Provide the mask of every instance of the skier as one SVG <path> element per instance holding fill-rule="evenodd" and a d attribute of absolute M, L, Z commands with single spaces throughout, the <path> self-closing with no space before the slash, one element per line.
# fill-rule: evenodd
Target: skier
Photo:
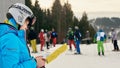
<path fill-rule="evenodd" d="M 90 33 L 87 29 L 86 34 L 86 40 L 87 38 L 86 43 L 89 44 L 90 44 Z"/>
<path fill-rule="evenodd" d="M 112 37 L 111 35 L 112 39 L 112 42 L 114 46 L 114 50 L 112 51 L 119 51 L 119 47 L 117 43 L 117 34 L 114 28 L 112 28 L 111 30 L 112 32 L 111 33 Z"/>
<path fill-rule="evenodd" d="M 57 33 L 56 33 L 54 28 L 52 28 L 52 30 L 51 37 L 53 46 L 55 47 L 57 40 Z"/>
<path fill-rule="evenodd" d="M 68 38 L 69 50 L 72 51 L 72 45 L 73 43 L 75 50 L 76 48 L 76 46 L 74 40 L 74 33 L 72 29 L 73 28 L 69 28 L 67 36 L 68 36 Z"/>
<path fill-rule="evenodd" d="M 42 62 L 45 63 L 45 62 L 41 56 L 38 56 L 35 58 L 32 57 L 29 52 L 26 41 L 26 35 L 25 37 L 26 31 L 28 28 L 26 27 L 32 27 L 30 26 L 34 24 L 36 19 L 33 14 L 31 10 L 32 9 L 30 9 L 26 6 L 25 5 L 20 3 L 16 3 L 9 7 L 8 11 L 6 15 L 7 16 L 7 20 L 3 23 L 0 23 L 0 68 L 29 68 L 44 67 L 44 63 L 43 65 Z"/>
<path fill-rule="evenodd" d="M 44 51 L 43 48 L 45 44 L 45 38 L 44 33 L 44 29 L 41 29 L 41 32 L 40 32 L 38 37 L 40 38 L 40 42 L 41 46 L 40 51 Z"/>
<path fill-rule="evenodd" d="M 45 30 L 45 35 L 44 33 L 45 38 L 45 42 L 46 42 L 47 49 L 49 49 L 50 43 L 50 31 Z"/>
<path fill-rule="evenodd" d="M 34 27 L 31 27 L 28 34 L 28 38 L 30 41 L 31 47 L 32 45 L 32 51 L 33 49 L 32 53 L 37 53 L 36 43 L 37 35 L 35 31 L 34 32 Z"/>
<path fill-rule="evenodd" d="M 81 54 L 80 48 L 79 44 L 80 45 L 81 38 L 81 34 L 78 26 L 75 26 L 75 34 L 74 32 L 75 38 L 76 48 L 77 52 L 74 54 Z"/>
<path fill-rule="evenodd" d="M 94 42 L 97 41 L 97 43 L 98 47 L 97 45 L 98 50 L 98 54 L 100 57 L 101 51 L 102 49 L 102 55 L 104 55 L 104 48 L 103 44 L 105 40 L 106 42 L 106 36 L 105 32 L 101 29 L 99 29 L 97 33 L 96 33 L 94 38 Z"/>

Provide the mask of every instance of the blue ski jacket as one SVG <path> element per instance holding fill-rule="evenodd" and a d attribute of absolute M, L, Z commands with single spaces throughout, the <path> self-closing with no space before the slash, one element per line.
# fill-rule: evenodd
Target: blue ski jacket
<path fill-rule="evenodd" d="M 34 58 L 31 57 L 29 52 L 28 49 L 27 44 L 26 46 L 25 35 L 25 31 L 23 30 L 18 30 L 11 26 L 6 24 L 0 24 L 0 68 L 36 68 L 37 66 L 36 67 L 36 62 Z"/>
<path fill-rule="evenodd" d="M 96 41 L 105 41 L 106 40 L 106 36 L 105 32 L 101 29 L 96 33 L 94 39 L 95 37 Z"/>

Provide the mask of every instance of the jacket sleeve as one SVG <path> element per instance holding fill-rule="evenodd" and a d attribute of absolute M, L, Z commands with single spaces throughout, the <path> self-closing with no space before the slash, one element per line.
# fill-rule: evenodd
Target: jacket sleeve
<path fill-rule="evenodd" d="M 3 43 L 2 54 L 2 67 L 0 65 L 0 68 L 32 68 L 36 68 L 36 61 L 33 59 L 35 58 L 29 57 L 25 59 L 23 58 L 25 57 L 22 57 L 23 60 L 21 62 L 20 57 L 21 53 L 20 52 L 20 46 L 19 45 L 23 44 L 19 42 L 21 41 L 17 38 L 16 38 L 12 35 L 9 36 L 8 35 L 4 41 L 6 43 Z"/>

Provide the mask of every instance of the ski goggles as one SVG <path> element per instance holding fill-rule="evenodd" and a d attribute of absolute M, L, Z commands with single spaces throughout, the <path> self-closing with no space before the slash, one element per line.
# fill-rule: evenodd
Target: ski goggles
<path fill-rule="evenodd" d="M 28 17 L 29 22 L 28 27 L 31 27 L 36 21 L 36 17 L 34 16 L 30 17 Z"/>

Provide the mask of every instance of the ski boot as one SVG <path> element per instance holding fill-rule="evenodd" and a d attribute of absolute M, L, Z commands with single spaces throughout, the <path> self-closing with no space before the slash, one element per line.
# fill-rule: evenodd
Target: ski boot
<path fill-rule="evenodd" d="M 98 52 L 99 57 L 100 56 L 100 52 Z"/>

